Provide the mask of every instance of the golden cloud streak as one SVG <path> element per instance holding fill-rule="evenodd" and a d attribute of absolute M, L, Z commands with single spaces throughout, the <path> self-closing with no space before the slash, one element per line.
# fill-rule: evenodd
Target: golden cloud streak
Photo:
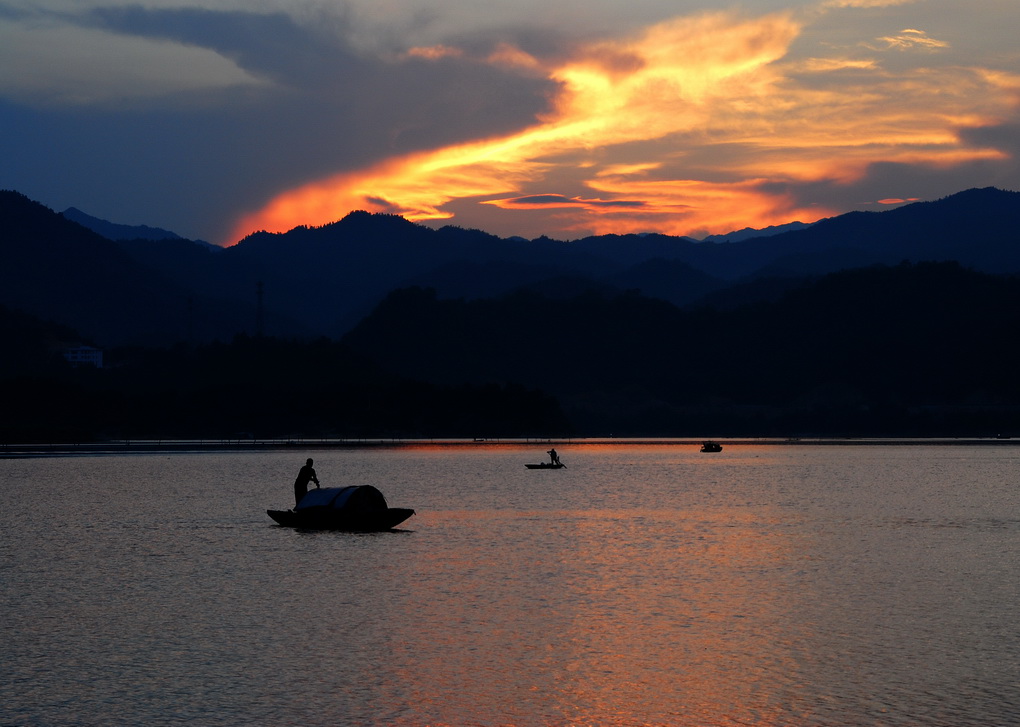
<path fill-rule="evenodd" d="M 410 49 L 406 52 L 406 56 L 420 58 L 427 60 L 436 60 L 448 57 L 460 57 L 464 54 L 460 49 L 439 45 L 441 46 L 419 47 L 415 47 Z"/>
<path fill-rule="evenodd" d="M 923 31 L 915 29 L 905 29 L 895 36 L 883 36 L 878 39 L 886 44 L 888 48 L 893 48 L 901 50 L 907 50 L 918 48 L 925 50 L 932 51 L 940 50 L 949 47 L 949 43 L 931 38 Z"/>
<path fill-rule="evenodd" d="M 395 213 L 414 221 L 449 219 L 453 214 L 443 206 L 466 198 L 507 210 L 556 209 L 565 229 L 594 233 L 656 230 L 676 235 L 782 223 L 797 217 L 807 222 L 836 212 L 828 209 L 799 207 L 792 199 L 763 191 L 767 182 L 854 181 L 875 161 L 948 164 L 996 156 L 994 150 L 966 148 L 959 139 L 957 128 L 993 123 L 1005 113 L 1016 76 L 956 68 L 890 75 L 873 59 L 836 58 L 783 61 L 802 27 L 792 15 L 783 13 L 747 20 L 724 12 L 661 22 L 635 37 L 592 44 L 546 73 L 561 90 L 535 126 L 509 136 L 478 141 L 388 160 L 372 167 L 322 180 L 279 195 L 261 210 L 238 221 L 235 239 L 257 229 L 283 231 L 302 224 L 326 224 L 355 209 Z M 539 61 L 504 45 L 490 62 L 534 69 Z M 919 31 L 905 31 L 907 38 L 926 38 Z M 436 57 L 452 54 L 444 46 Z"/>
<path fill-rule="evenodd" d="M 823 3 L 822 7 L 827 8 L 861 8 L 865 9 L 890 7 L 915 3 L 918 0 L 828 0 L 828 2 Z"/>

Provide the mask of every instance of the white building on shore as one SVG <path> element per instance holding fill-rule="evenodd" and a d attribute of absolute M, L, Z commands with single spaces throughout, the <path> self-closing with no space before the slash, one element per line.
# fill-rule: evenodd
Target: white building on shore
<path fill-rule="evenodd" d="M 103 350 L 90 346 L 83 345 L 62 350 L 62 356 L 75 367 L 83 365 L 91 365 L 99 369 L 103 368 Z"/>

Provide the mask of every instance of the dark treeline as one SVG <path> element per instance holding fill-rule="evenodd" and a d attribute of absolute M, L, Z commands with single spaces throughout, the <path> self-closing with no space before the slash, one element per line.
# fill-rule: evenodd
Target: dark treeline
<path fill-rule="evenodd" d="M 124 349 L 109 351 L 104 369 L 87 366 L 73 368 L 41 341 L 21 346 L 22 358 L 5 366 L 0 376 L 4 405 L 0 410 L 0 442 L 76 442 L 129 438 L 171 438 L 408 437 L 449 436 L 480 437 L 558 436 L 566 431 L 566 423 L 553 398 L 515 385 L 462 385 L 440 386 L 387 374 L 349 351 L 345 344 L 324 340 L 301 342 L 239 336 L 230 343 L 168 349 Z M 7 310 L 0 315 L 3 329 L 13 316 Z"/>
<path fill-rule="evenodd" d="M 832 274 L 802 284 L 773 301 L 726 309 L 685 310 L 631 293 L 609 297 L 590 292 L 563 301 L 523 292 L 497 300 L 441 300 L 429 289 L 406 289 L 393 294 L 344 339 L 355 351 L 432 383 L 510 381 L 554 394 L 575 426 L 584 433 L 652 436 L 785 436 L 804 435 L 989 436 L 1016 429 L 1020 419 L 1020 381 L 1015 375 L 1020 359 L 1020 280 L 968 271 L 954 262 L 881 266 Z"/>
<path fill-rule="evenodd" d="M 58 355 L 60 340 L 74 340 L 74 332 L 13 310 L 0 309 L 0 335 L 12 346 L 0 367 L 0 441 L 79 441 L 114 438 L 352 437 L 681 436 L 986 436 L 1020 433 L 1020 337 L 1020 279 L 973 272 L 955 263 L 902 264 L 839 272 L 800 283 L 768 302 L 688 310 L 632 292 L 620 294 L 595 288 L 555 296 L 546 289 L 524 290 L 496 299 L 444 299 L 428 288 L 396 290 L 342 340 L 295 341 L 240 335 L 230 342 L 194 347 L 108 349 L 104 369 L 73 368 Z"/>

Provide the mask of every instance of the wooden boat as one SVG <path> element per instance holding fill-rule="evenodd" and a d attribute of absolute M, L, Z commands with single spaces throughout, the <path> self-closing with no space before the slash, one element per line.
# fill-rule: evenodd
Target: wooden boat
<path fill-rule="evenodd" d="M 722 451 L 722 445 L 716 442 L 712 441 L 704 441 L 700 451 L 705 453 L 720 452 Z"/>
<path fill-rule="evenodd" d="M 558 463 L 548 463 L 526 464 L 525 466 L 529 469 L 559 469 L 565 467 L 565 465 L 561 463 L 557 462 Z"/>
<path fill-rule="evenodd" d="M 412 508 L 389 508 L 380 490 L 368 485 L 337 488 L 317 488 L 309 491 L 302 499 L 299 505 L 293 510 L 267 510 L 267 514 L 280 525 L 305 529 L 350 531 L 355 532 L 374 532 L 390 530 L 416 513 Z"/>

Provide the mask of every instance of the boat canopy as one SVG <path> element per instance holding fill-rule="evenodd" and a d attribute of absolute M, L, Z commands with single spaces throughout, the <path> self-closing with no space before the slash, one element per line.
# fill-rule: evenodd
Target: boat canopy
<path fill-rule="evenodd" d="M 297 511 L 313 508 L 326 507 L 338 510 L 360 511 L 386 509 L 387 505 L 385 498 L 377 488 L 368 485 L 337 488 L 318 488 L 310 490 L 303 497 L 295 509 Z"/>

